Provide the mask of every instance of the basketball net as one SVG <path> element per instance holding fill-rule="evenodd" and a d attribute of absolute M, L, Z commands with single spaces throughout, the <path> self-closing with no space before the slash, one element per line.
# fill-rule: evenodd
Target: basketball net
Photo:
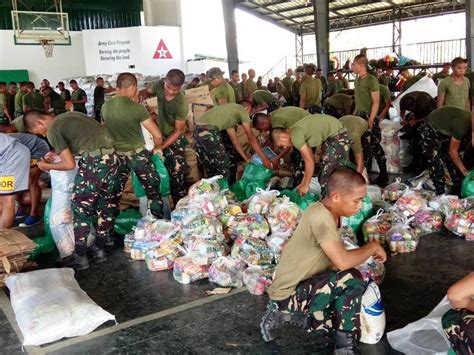
<path fill-rule="evenodd" d="M 43 39 L 39 41 L 44 50 L 46 58 L 50 58 L 53 57 L 53 53 L 55 41 L 50 39 Z"/>

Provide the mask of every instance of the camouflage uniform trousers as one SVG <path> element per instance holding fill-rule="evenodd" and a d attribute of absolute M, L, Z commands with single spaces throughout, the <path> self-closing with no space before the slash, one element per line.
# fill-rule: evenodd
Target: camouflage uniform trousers
<path fill-rule="evenodd" d="M 78 171 L 75 178 L 72 199 L 72 210 L 74 223 L 75 245 L 75 252 L 80 255 L 85 255 L 87 248 L 87 238 L 93 225 L 96 231 L 95 245 L 99 248 L 104 249 L 105 241 L 113 227 L 115 210 L 114 199 L 114 181 L 118 166 L 117 156 L 113 153 L 102 156 L 83 156 L 78 163 Z"/>
<path fill-rule="evenodd" d="M 436 131 L 429 121 L 423 121 L 418 127 L 418 131 L 421 138 L 420 143 L 422 155 L 425 160 L 432 180 L 436 190 L 437 194 L 445 194 L 445 167 L 446 167 L 451 177 L 455 190 L 460 188 L 462 178 L 453 164 L 448 152 L 450 137 Z"/>
<path fill-rule="evenodd" d="M 345 131 L 337 134 L 327 139 L 321 146 L 321 158 L 318 169 L 318 179 L 323 192 L 327 183 L 327 182 L 332 171 L 338 167 L 343 166 L 349 159 L 349 154 L 350 148 L 353 142 L 351 137 Z"/>
<path fill-rule="evenodd" d="M 385 154 L 381 144 L 382 134 L 379 123 L 379 119 L 375 118 L 372 129 L 366 131 L 362 138 L 362 142 L 363 148 L 365 165 L 368 171 L 370 171 L 370 163 L 372 158 L 375 158 L 381 174 L 387 174 L 387 164 Z M 369 116 L 366 112 L 360 112 L 355 115 L 364 118 L 362 119 L 368 120 Z"/>
<path fill-rule="evenodd" d="M 151 157 L 153 153 L 145 149 L 140 152 L 131 154 L 129 155 L 117 153 L 119 160 L 119 165 L 114 184 L 114 204 L 116 215 L 119 213 L 119 206 L 122 193 L 130 174 L 130 170 L 134 171 L 142 185 L 149 201 L 149 206 L 151 213 L 158 218 L 163 218 L 163 204 L 160 193 L 160 178 L 154 167 Z"/>
<path fill-rule="evenodd" d="M 196 125 L 194 133 L 194 137 L 196 144 L 197 152 L 200 163 L 204 168 L 208 177 L 219 175 L 225 176 L 231 185 L 236 181 L 236 173 L 237 169 L 236 158 L 237 154 L 233 145 L 226 131 L 220 131 L 215 126 L 209 125 Z"/>
<path fill-rule="evenodd" d="M 171 145 L 164 149 L 164 164 L 168 171 L 170 179 L 170 185 L 171 195 L 175 203 L 180 199 L 186 196 L 187 192 L 185 184 L 185 178 L 187 170 L 187 165 L 185 155 L 185 147 L 188 143 L 185 137 L 182 135 Z"/>
<path fill-rule="evenodd" d="M 324 272 L 316 275 L 311 278 L 299 283 L 292 295 L 287 299 L 280 301 L 270 301 L 272 306 L 284 313 L 291 313 L 300 312 L 306 314 L 311 315 L 311 323 L 310 330 L 322 333 L 332 333 L 333 331 L 356 332 L 358 337 L 360 336 L 360 313 L 362 296 L 364 292 L 364 288 L 361 274 L 355 269 L 346 270 L 338 272 L 333 270 Z"/>
<path fill-rule="evenodd" d="M 444 331 L 448 338 L 453 349 L 456 353 L 461 355 L 474 354 L 474 312 L 463 309 L 461 310 L 451 309 L 442 316 L 442 324 Z"/>

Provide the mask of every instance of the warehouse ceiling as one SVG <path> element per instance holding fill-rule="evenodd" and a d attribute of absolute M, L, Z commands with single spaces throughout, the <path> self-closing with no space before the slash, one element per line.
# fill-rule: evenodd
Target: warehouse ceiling
<path fill-rule="evenodd" d="M 329 19 L 330 31 L 334 31 L 388 23 L 392 23 L 394 18 L 398 19 L 407 20 L 460 12 L 465 10 L 464 0 L 449 1 L 403 0 L 382 1 L 364 0 L 329 0 Z M 300 35 L 314 34 L 314 15 L 312 0 L 295 0 L 291 1 L 269 0 L 235 0 L 237 8 Z"/>

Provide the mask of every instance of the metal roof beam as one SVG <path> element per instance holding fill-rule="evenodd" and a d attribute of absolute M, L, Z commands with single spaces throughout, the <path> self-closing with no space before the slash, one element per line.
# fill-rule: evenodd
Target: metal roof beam
<path fill-rule="evenodd" d="M 297 33 L 297 30 L 291 26 L 288 26 L 281 22 L 259 12 L 254 9 L 256 8 L 251 8 L 245 5 L 242 5 L 242 3 L 238 3 L 240 4 L 236 4 L 236 8 L 240 10 L 256 17 L 260 19 L 268 22 L 274 25 L 291 32 L 293 33 Z"/>

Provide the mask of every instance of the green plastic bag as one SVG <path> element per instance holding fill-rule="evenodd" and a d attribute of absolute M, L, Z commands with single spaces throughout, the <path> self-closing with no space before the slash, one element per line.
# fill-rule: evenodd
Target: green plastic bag
<path fill-rule="evenodd" d="M 116 233 L 121 235 L 125 235 L 131 232 L 141 218 L 140 214 L 137 210 L 133 209 L 128 209 L 121 212 L 117 218 L 115 222 L 114 229 Z"/>
<path fill-rule="evenodd" d="M 300 196 L 300 195 L 296 188 L 292 190 L 284 190 L 280 192 L 280 196 L 287 196 L 290 200 L 291 202 L 296 203 L 303 211 L 313 203 L 319 201 L 320 198 L 319 195 L 312 193 L 308 193 L 304 196 Z"/>
<path fill-rule="evenodd" d="M 270 169 L 265 168 L 263 165 L 259 165 L 251 163 L 250 163 L 246 165 L 242 178 L 243 180 L 256 181 L 260 181 L 265 182 L 270 179 L 273 175 L 273 171 Z"/>
<path fill-rule="evenodd" d="M 368 195 L 364 197 L 362 202 L 362 206 L 358 213 L 350 217 L 343 217 L 342 221 L 342 225 L 348 225 L 357 233 L 368 218 L 369 219 L 373 214 L 373 205 L 371 200 Z"/>
<path fill-rule="evenodd" d="M 34 238 L 33 241 L 37 246 L 31 253 L 29 257 L 30 260 L 36 260 L 39 255 L 42 254 L 51 252 L 55 250 L 55 245 L 54 241 L 49 224 L 50 217 L 51 201 L 51 197 L 47 202 L 45 206 L 44 217 L 44 222 L 45 236 L 41 237 Z"/>
<path fill-rule="evenodd" d="M 474 197 L 474 170 L 468 173 L 464 179 L 462 185 L 461 190 L 461 194 L 462 198 L 470 197 Z"/>
<path fill-rule="evenodd" d="M 168 172 L 159 154 L 157 154 L 152 156 L 152 161 L 156 171 L 160 178 L 160 190 L 161 196 L 166 197 L 170 194 L 170 180 Z M 134 190 L 135 194 L 138 198 L 147 196 L 136 174 L 132 170 L 131 174 L 132 178 L 132 183 Z"/>

